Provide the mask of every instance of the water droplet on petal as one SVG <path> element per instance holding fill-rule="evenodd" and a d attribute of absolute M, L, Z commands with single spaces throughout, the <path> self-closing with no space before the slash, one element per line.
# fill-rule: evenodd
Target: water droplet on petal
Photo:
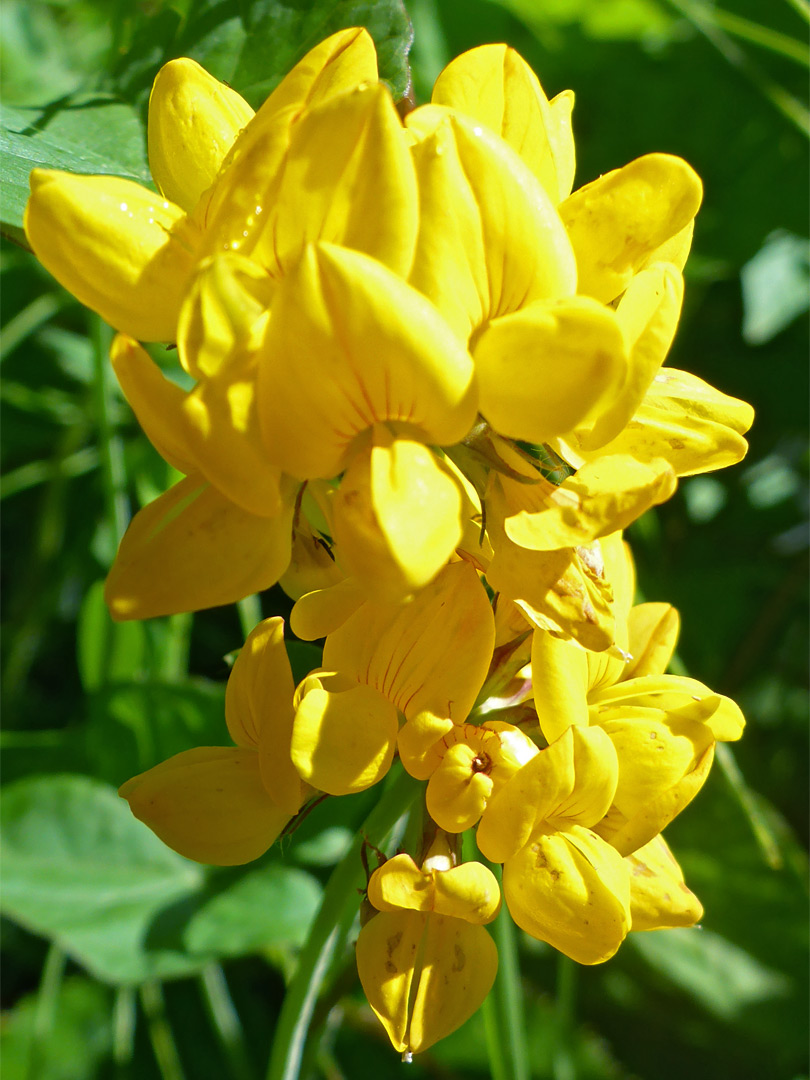
<path fill-rule="evenodd" d="M 483 132 L 481 126 L 475 126 L 473 129 L 473 134 L 477 136 L 481 136 Z"/>
<path fill-rule="evenodd" d="M 125 202 L 121 202 L 120 207 L 120 208 L 122 212 L 126 212 L 128 209 L 128 204 Z"/>

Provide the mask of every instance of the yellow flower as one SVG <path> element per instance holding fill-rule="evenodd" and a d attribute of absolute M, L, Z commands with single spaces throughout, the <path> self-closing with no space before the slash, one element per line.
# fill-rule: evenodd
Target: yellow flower
<path fill-rule="evenodd" d="M 627 856 L 654 838 L 691 800 L 705 781 L 712 761 L 715 742 L 739 739 L 745 722 L 737 704 L 694 679 L 664 674 L 678 638 L 678 615 L 667 604 L 641 604 L 627 611 L 620 637 L 628 653 L 624 663 L 613 658 L 606 662 L 545 632 L 536 630 L 531 650 L 535 704 L 542 732 L 549 741 L 557 738 L 573 724 L 584 730 L 601 729 L 609 738 L 618 753 L 619 775 L 612 808 L 597 830 L 620 852 Z M 632 575 L 625 575 L 625 583 L 617 598 L 617 609 L 626 611 L 632 591 Z"/>
<path fill-rule="evenodd" d="M 339 596 L 356 609 L 326 638 L 322 671 L 315 672 L 298 688 L 291 754 L 301 776 L 314 787 L 337 795 L 364 789 L 382 778 L 390 767 L 394 751 L 398 750 L 405 768 L 418 779 L 426 779 L 437 763 L 427 757 L 433 744 L 467 717 L 486 675 L 492 655 L 494 623 L 491 606 L 472 565 L 456 561 L 448 566 L 407 605 L 359 602 L 355 591 Z M 328 605 L 334 598 L 329 590 L 324 598 Z"/>
<path fill-rule="evenodd" d="M 516 727 L 503 721 L 486 721 L 479 726 L 469 723 L 454 726 L 431 750 L 430 757 L 437 763 L 430 777 L 426 793 L 426 805 L 431 818 L 445 831 L 453 833 L 462 832 L 476 824 L 490 799 L 524 764 L 538 753 L 536 745 Z"/>
<path fill-rule="evenodd" d="M 369 882 L 368 899 L 378 911 L 362 929 L 357 942 L 358 973 L 369 1003 L 384 1026 L 393 1046 L 409 1060 L 412 1054 L 423 1051 L 464 1023 L 485 1000 L 497 973 L 497 952 L 494 942 L 482 925 L 494 919 L 500 906 L 500 891 L 493 873 L 477 862 L 454 865 L 446 840 L 440 833 L 420 868 L 409 855 L 397 855 L 375 871 Z"/>
<path fill-rule="evenodd" d="M 650 930 L 672 927 L 687 927 L 695 925 L 704 915 L 701 903 L 685 884 L 682 871 L 663 837 L 659 835 L 626 858 L 630 875 L 630 904 L 633 931 Z"/>
<path fill-rule="evenodd" d="M 259 624 L 250 634 L 232 669 L 226 693 L 226 723 L 236 747 L 203 747 L 182 752 L 126 782 L 119 791 L 136 817 L 147 824 L 167 845 L 190 859 L 220 865 L 235 865 L 254 860 L 266 851 L 304 801 L 306 790 L 289 757 L 293 717 L 293 682 L 283 638 L 283 620 L 274 617 Z"/>
<path fill-rule="evenodd" d="M 630 927 L 630 890 L 628 866 L 613 846 L 593 831 L 612 803 L 619 775 L 618 756 L 608 736 L 598 728 L 569 727 L 559 738 L 525 764 L 486 805 L 477 834 L 478 847 L 489 860 L 503 863 L 503 890 L 509 910 L 516 923 L 529 934 L 546 942 L 581 963 L 592 964 L 607 960 L 616 952 Z"/>
<path fill-rule="evenodd" d="M 362 84 L 377 83 L 375 46 L 364 30 L 340 31 L 313 49 L 286 77 L 256 115 L 242 98 L 187 59 L 171 61 L 157 76 L 149 102 L 149 162 L 161 195 L 132 182 L 108 176 L 81 176 L 50 170 L 35 170 L 31 176 L 32 194 L 26 209 L 25 230 L 33 251 L 60 283 L 119 330 L 141 340 L 175 341 L 179 310 L 199 261 L 226 249 L 250 249 L 265 211 L 274 206 L 278 176 L 297 122 L 310 109 Z"/>

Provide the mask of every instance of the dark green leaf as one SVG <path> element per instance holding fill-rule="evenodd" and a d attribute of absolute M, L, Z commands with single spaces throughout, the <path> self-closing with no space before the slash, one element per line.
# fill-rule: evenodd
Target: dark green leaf
<path fill-rule="evenodd" d="M 3 108 L 0 126 L 0 177 L 4 192 L 2 215 L 3 224 L 18 228 L 22 226 L 24 208 L 29 194 L 29 174 L 36 167 L 67 170 L 76 173 L 117 175 L 143 183 L 150 183 L 145 159 L 143 129 L 134 109 L 117 101 L 97 97 L 57 103 L 47 110 Z"/>

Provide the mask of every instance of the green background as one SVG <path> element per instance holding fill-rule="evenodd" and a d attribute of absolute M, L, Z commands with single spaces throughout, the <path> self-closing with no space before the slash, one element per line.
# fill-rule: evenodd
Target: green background
<path fill-rule="evenodd" d="M 407 81 L 408 19 L 396 2 L 232 0 L 4 2 L 2 7 L 3 197 L 2 309 L 3 571 L 3 1068 L 5 1079 L 262 1077 L 284 991 L 330 871 L 374 802 L 374 792 L 317 808 L 292 842 L 245 869 L 211 871 L 175 856 L 134 820 L 114 790 L 125 778 L 190 745 L 222 743 L 225 660 L 259 612 L 287 614 L 290 603 L 275 589 L 250 606 L 113 627 L 102 604 L 100 586 L 128 515 L 167 486 L 170 472 L 140 434 L 104 363 L 111 333 L 67 295 L 17 244 L 30 167 L 36 163 L 148 179 L 144 150 L 145 106 L 154 72 L 171 56 L 192 55 L 257 105 L 303 52 L 341 25 L 368 24 L 378 43 L 382 73 L 399 97 Z M 527 1041 L 494 1057 L 491 1015 L 482 1013 L 407 1069 L 410 1077 L 664 1078 L 685 1076 L 791 1080 L 807 1075 L 807 517 L 808 285 L 807 4 L 802 0 L 622 0 L 413 0 L 405 4 L 416 34 L 410 57 L 417 101 L 427 100 L 433 79 L 452 56 L 484 42 L 508 41 L 532 64 L 549 96 L 569 87 L 576 91 L 577 186 L 648 151 L 684 155 L 705 181 L 681 326 L 669 361 L 754 404 L 757 414 L 747 461 L 725 472 L 683 481 L 675 497 L 631 528 L 643 597 L 673 602 L 682 612 L 681 661 L 690 674 L 740 701 L 749 723 L 744 737 L 715 767 L 703 793 L 666 834 L 706 910 L 702 930 L 632 935 L 613 962 L 576 970 L 539 943 L 519 937 Z M 398 1075 L 402 1069 L 358 991 L 348 950 L 338 956 L 304 1061 L 307 1071 L 328 1079 Z M 299 675 L 318 659 L 311 647 L 290 645 Z"/>

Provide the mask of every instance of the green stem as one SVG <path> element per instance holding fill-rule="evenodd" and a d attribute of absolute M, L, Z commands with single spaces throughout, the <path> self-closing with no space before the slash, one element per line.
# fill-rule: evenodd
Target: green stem
<path fill-rule="evenodd" d="M 252 594 L 237 602 L 237 607 L 241 628 L 245 639 L 249 634 L 262 619 L 262 611 L 260 598 L 257 594 Z"/>
<path fill-rule="evenodd" d="M 128 1075 L 130 1066 L 134 1055 L 134 1043 L 137 1013 L 135 993 L 131 986 L 122 986 L 117 990 L 114 1003 L 112 1056 L 117 1075 L 122 1078 Z"/>
<path fill-rule="evenodd" d="M 223 969 L 219 964 L 212 963 L 203 969 L 200 980 L 207 1008 L 216 1032 L 229 1064 L 229 1075 L 235 1080 L 252 1080 L 253 1072 L 244 1039 L 244 1035 L 238 1015 L 231 998 Z"/>
<path fill-rule="evenodd" d="M 111 418 L 111 380 L 109 360 L 109 350 L 111 342 L 111 331 L 98 316 L 91 316 L 91 336 L 93 348 L 95 378 L 94 383 L 95 410 L 98 428 L 99 450 L 102 468 L 106 516 L 112 530 L 116 545 L 123 535 L 129 520 L 129 507 L 126 492 L 126 479 L 122 439 L 115 433 Z"/>
<path fill-rule="evenodd" d="M 714 20 L 712 10 L 706 4 L 690 0 L 668 0 L 669 4 L 702 33 L 724 58 L 754 84 L 762 94 L 777 110 L 806 136 L 810 138 L 810 114 L 805 105 L 772 79 L 755 64 Z"/>
<path fill-rule="evenodd" d="M 711 15 L 716 25 L 730 34 L 772 52 L 783 56 L 805 67 L 810 63 L 810 58 L 806 44 L 787 35 L 732 13 L 713 7 Z"/>
<path fill-rule="evenodd" d="M 802 17 L 810 23 L 810 3 L 806 0 L 787 0 L 790 6 Z"/>
<path fill-rule="evenodd" d="M 141 1001 L 147 1020 L 149 1036 L 160 1072 L 163 1080 L 185 1080 L 179 1055 L 171 1028 L 166 1015 L 164 998 L 160 982 L 153 980 L 142 983 L 140 990 Z"/>
<path fill-rule="evenodd" d="M 55 1018 L 66 965 L 66 955 L 58 945 L 52 942 L 46 956 L 36 1001 L 31 1048 L 26 1075 L 29 1080 L 33 1080 L 41 1074 L 41 1057 L 42 1049 L 50 1045 L 53 1025 Z"/>
<path fill-rule="evenodd" d="M 491 928 L 498 950 L 498 969 L 494 986 L 484 1005 L 484 1018 L 489 1058 L 493 1080 L 531 1080 L 521 982 L 516 929 L 505 903 Z M 500 868 L 492 864 L 488 864 L 500 881 Z"/>
<path fill-rule="evenodd" d="M 558 959 L 558 970 L 555 1015 L 556 1013 L 555 1037 L 552 1064 L 552 1073 L 554 1080 L 576 1080 L 576 1067 L 572 1048 L 575 1011 L 576 981 L 577 972 L 575 963 L 567 956 L 561 953 Z"/>
<path fill-rule="evenodd" d="M 321 987 L 328 974 L 334 955 L 349 935 L 359 904 L 359 893 L 366 884 L 359 851 L 365 840 L 381 848 L 388 834 L 422 790 L 422 786 L 400 768 L 400 772 L 389 784 L 374 809 L 361 827 L 350 849 L 333 871 L 325 890 L 320 910 L 300 957 L 297 969 L 288 987 L 277 1025 L 267 1072 L 267 1080 L 297 1080 L 312 1015 Z"/>
<path fill-rule="evenodd" d="M 773 831 L 758 806 L 754 792 L 748 786 L 731 749 L 727 744 L 719 743 L 715 747 L 716 760 L 733 793 L 742 809 L 750 825 L 753 835 L 767 865 L 775 871 L 783 867 L 783 859 L 779 844 Z"/>

